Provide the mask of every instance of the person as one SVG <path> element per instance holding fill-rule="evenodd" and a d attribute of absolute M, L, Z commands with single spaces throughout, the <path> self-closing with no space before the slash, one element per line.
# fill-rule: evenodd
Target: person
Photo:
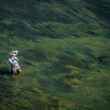
<path fill-rule="evenodd" d="M 18 61 L 19 61 L 18 56 L 17 58 L 18 53 L 17 49 L 16 51 L 13 51 L 10 53 L 9 62 L 11 65 L 11 71 L 13 75 L 14 73 L 14 75 L 21 72 L 21 68 Z"/>

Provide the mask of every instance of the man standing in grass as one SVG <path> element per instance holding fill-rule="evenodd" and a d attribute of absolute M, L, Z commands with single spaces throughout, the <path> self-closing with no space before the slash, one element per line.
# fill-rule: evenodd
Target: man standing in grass
<path fill-rule="evenodd" d="M 11 66 L 11 73 L 15 75 L 21 72 L 21 68 L 18 62 L 19 60 L 17 57 L 18 53 L 17 49 L 16 51 L 13 51 L 10 53 L 9 62 Z"/>

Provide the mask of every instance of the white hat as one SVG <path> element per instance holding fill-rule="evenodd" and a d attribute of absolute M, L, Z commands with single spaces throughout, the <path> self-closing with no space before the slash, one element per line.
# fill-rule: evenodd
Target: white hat
<path fill-rule="evenodd" d="M 18 54 L 18 50 L 17 50 L 10 52 L 10 55 L 17 55 Z"/>

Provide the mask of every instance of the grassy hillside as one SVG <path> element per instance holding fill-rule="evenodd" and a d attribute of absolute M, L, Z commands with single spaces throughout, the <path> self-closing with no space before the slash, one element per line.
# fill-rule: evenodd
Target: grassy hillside
<path fill-rule="evenodd" d="M 109 15 L 105 14 L 110 11 L 109 2 L 102 2 L 103 0 L 99 2 L 88 0 L 27 0 L 4 0 L 0 2 L 0 110 L 99 110 L 110 110 L 110 71 L 110 54 L 109 31 L 109 20 L 108 22 Z M 9 52 L 14 49 L 18 49 L 20 51 L 19 55 L 21 63 L 23 70 L 21 74 L 13 78 L 9 73 L 8 69 L 9 65 L 7 61 Z"/>

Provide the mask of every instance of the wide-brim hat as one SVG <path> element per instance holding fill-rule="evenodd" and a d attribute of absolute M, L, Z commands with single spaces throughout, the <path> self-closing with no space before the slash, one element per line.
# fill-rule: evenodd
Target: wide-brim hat
<path fill-rule="evenodd" d="M 18 54 L 18 50 L 17 50 L 10 52 L 11 57 L 13 54 L 14 56 Z"/>

